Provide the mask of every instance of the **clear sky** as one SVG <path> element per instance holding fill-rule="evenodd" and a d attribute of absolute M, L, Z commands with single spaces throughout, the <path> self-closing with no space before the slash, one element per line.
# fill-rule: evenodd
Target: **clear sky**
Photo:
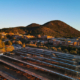
<path fill-rule="evenodd" d="M 79 30 L 80 30 L 80 0 L 0 0 L 0 28 L 12 27 L 21 26 L 26 26 L 32 23 L 44 24 L 45 23 L 52 20 L 59 20 L 63 21 L 73 27 Z"/>

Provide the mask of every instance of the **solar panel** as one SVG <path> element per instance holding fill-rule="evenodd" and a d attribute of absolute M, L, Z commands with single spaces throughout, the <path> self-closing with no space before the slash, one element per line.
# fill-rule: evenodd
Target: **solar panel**
<path fill-rule="evenodd" d="M 27 57 L 25 58 L 28 59 L 36 61 L 41 62 L 45 64 L 50 65 L 63 69 L 70 71 L 70 72 L 79 73 L 79 72 L 71 69 L 60 66 L 53 64 L 42 61 L 35 59 Z M 26 56 L 22 56 L 20 57 L 24 57 Z"/>

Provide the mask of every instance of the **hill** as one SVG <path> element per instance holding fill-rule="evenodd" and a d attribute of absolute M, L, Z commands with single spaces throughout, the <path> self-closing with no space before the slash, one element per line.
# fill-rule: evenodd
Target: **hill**
<path fill-rule="evenodd" d="M 2 31 L 3 33 L 3 31 L 7 33 L 11 32 L 16 33 L 26 34 L 25 33 L 25 27 L 21 26 L 17 27 L 11 28 L 6 28 L 0 29 L 0 33 Z"/>
<path fill-rule="evenodd" d="M 27 31 L 28 29 L 29 34 L 33 34 L 34 35 L 38 34 L 45 35 L 49 35 L 57 37 L 76 37 L 80 36 L 80 31 L 77 30 L 67 24 L 63 22 L 58 20 L 53 20 L 55 21 L 51 21 L 46 23 L 42 25 L 39 25 L 38 27 L 38 24 L 36 28 L 34 24 L 34 26 L 26 26 Z M 29 27 L 30 27 L 30 28 L 29 29 Z"/>
<path fill-rule="evenodd" d="M 64 22 L 63 22 L 59 20 L 52 20 L 54 21 L 50 21 L 42 25 L 38 25 L 40 24 L 33 23 L 25 27 L 18 27 L 12 28 L 2 29 L 2 31 L 9 32 L 9 31 L 22 33 L 27 32 L 27 34 L 36 35 L 40 34 L 41 35 L 48 35 L 56 37 L 79 37 L 80 35 L 80 31 L 77 30 L 72 27 Z"/>

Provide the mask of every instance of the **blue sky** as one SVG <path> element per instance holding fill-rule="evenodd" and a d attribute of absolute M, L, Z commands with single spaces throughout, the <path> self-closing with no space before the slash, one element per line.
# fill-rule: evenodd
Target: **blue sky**
<path fill-rule="evenodd" d="M 63 21 L 73 27 L 77 29 L 78 30 L 80 30 L 80 0 L 0 0 L 0 28 L 12 27 L 21 26 L 26 26 L 32 23 L 44 24 L 45 23 L 52 20 L 59 20 Z"/>

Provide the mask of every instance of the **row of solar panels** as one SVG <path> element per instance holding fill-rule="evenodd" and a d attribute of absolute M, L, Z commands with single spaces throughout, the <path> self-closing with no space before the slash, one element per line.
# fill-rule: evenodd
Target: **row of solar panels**
<path fill-rule="evenodd" d="M 70 63 L 70 62 L 73 63 L 73 62 L 71 62 L 71 60 L 76 60 L 72 58 L 68 58 L 68 57 L 61 57 L 60 55 L 58 58 L 54 56 L 57 59 L 59 58 L 59 60 L 62 59 L 66 60 L 66 62 L 69 62 Z M 26 51 L 25 50 L 23 51 L 23 50 L 19 50 L 26 53 L 28 53 L 31 52 L 35 54 L 39 54 L 39 52 L 35 52 L 30 50 L 30 51 L 28 50 L 28 51 Z M 40 53 L 40 54 L 42 54 L 42 55 L 46 55 L 51 57 L 53 57 L 52 54 Z M 56 54 L 58 54 L 56 53 Z M 67 60 L 68 59 L 68 60 Z M 69 61 L 68 61 L 69 60 Z"/>
<path fill-rule="evenodd" d="M 70 63 L 65 63 L 60 61 L 49 59 L 47 59 L 47 60 L 56 62 L 64 65 L 72 67 L 76 67 L 76 65 L 68 64 Z M 25 53 L 18 52 L 18 53 L 25 54 Z M 33 54 L 35 53 L 30 53 L 29 51 L 29 54 Z M 38 55 L 37 53 L 36 55 Z M 44 59 L 46 59 L 45 57 Z"/>
<path fill-rule="evenodd" d="M 48 69 L 43 68 L 39 66 L 37 66 L 33 64 L 22 61 L 17 59 L 6 56 L 3 57 L 6 57 L 13 60 L 23 63 L 29 65 L 33 67 L 35 67 L 41 70 L 41 69 L 45 71 L 46 72 L 53 74 L 55 74 L 62 77 L 67 78 L 69 80 L 78 80 L 71 77 L 65 75 L 52 71 Z"/>
<path fill-rule="evenodd" d="M 58 52 L 52 52 L 48 51 L 47 53 L 47 51 L 43 51 L 43 53 L 41 50 L 35 49 L 37 50 L 34 49 L 35 52 L 46 54 L 51 54 L 49 55 L 54 54 L 57 56 L 57 57 L 70 60 L 75 60 L 75 56 L 74 55 L 66 54 L 62 54 Z M 30 48 L 30 52 L 32 50 L 34 50 Z M 29 51 L 29 48 L 28 49 Z"/>
<path fill-rule="evenodd" d="M 75 57 L 71 56 L 62 55 L 58 53 L 59 54 L 55 53 L 54 54 L 59 58 L 63 57 L 61 58 L 65 59 L 72 60 L 75 60 Z"/>
<path fill-rule="evenodd" d="M 12 77 L 16 80 L 20 80 L 17 78 L 13 76 L 15 75 L 12 75 L 9 73 L 5 71 L 1 71 L 4 73 Z"/>
<path fill-rule="evenodd" d="M 52 59 L 54 59 L 66 62 L 66 63 L 75 64 L 78 62 L 74 61 L 67 60 L 60 58 L 52 57 Z"/>
<path fill-rule="evenodd" d="M 58 68 L 64 70 L 65 70 L 69 72 L 72 72 L 76 74 L 80 73 L 79 71 L 77 71 L 67 68 L 53 64 L 42 61 L 35 59 L 27 57 L 21 55 L 21 56 L 23 59 L 27 59 L 37 62 L 35 61 L 48 65 L 52 65 L 50 66 Z"/>
<path fill-rule="evenodd" d="M 59 60 L 69 63 L 73 64 L 77 62 L 75 61 L 73 61 L 60 58 L 54 57 L 51 55 L 52 57 L 51 58 L 58 60 Z M 33 54 L 39 55 L 40 54 L 34 53 Z M 33 52 L 25 52 L 27 53 L 31 53 Z M 49 54 L 45 54 L 48 55 L 49 57 Z M 23 52 L 24 52 L 24 51 L 23 50 Z M 42 53 L 42 55 L 43 55 L 43 54 Z"/>
<path fill-rule="evenodd" d="M 79 66 L 73 65 L 66 63 L 59 61 L 53 60 L 57 63 L 53 63 L 55 64 L 66 67 L 73 69 L 77 69 L 75 68 Z M 25 54 L 23 53 L 18 53 L 21 54 Z M 47 58 L 47 60 L 48 60 L 48 59 Z"/>
<path fill-rule="evenodd" d="M 34 76 L 35 77 L 41 80 L 45 80 L 45 79 L 41 78 L 41 77 L 36 76 L 36 74 L 33 74 L 33 72 L 28 72 L 28 70 L 25 71 L 25 70 L 23 70 L 23 69 L 14 65 L 9 63 L 2 60 L 0 60 L 2 62 L 5 64 L 9 65 L 9 66 L 14 67 L 16 69 L 25 73 L 27 73 L 30 75 Z M 9 57 L 5 56 L 6 57 L 9 58 Z M 14 61 L 15 59 L 13 59 Z M 11 59 L 11 58 L 10 58 Z M 46 80 L 47 80 L 47 79 Z"/>
<path fill-rule="evenodd" d="M 29 49 L 30 49 L 40 52 L 53 53 L 55 53 L 62 56 L 66 56 L 70 58 L 75 58 L 76 56 L 69 54 L 67 54 L 59 52 L 52 51 L 39 49 L 33 48 L 35 49 L 31 48 L 26 48 Z"/>
<path fill-rule="evenodd" d="M 28 51 L 18 50 L 20 53 L 20 51 L 24 53 L 29 53 L 30 52 L 36 54 L 48 55 L 51 57 L 53 55 L 49 54 L 39 53 L 31 51 Z"/>
<path fill-rule="evenodd" d="M 65 64 L 67 66 L 68 65 L 72 66 L 72 64 L 61 62 L 63 61 L 59 61 L 50 59 L 43 57 L 38 56 L 38 59 L 41 59 L 53 62 L 60 63 L 64 65 Z M 75 64 L 74 66 L 76 66 Z"/>
<path fill-rule="evenodd" d="M 66 66 L 69 66 L 75 68 L 77 66 L 72 64 L 71 64 L 59 61 L 50 59 L 47 59 L 48 60 L 56 62 Z M 20 52 L 16 51 L 16 53 L 23 54 L 27 55 L 24 53 Z M 35 54 L 30 52 L 29 52 L 29 54 Z M 45 59 L 47 58 L 43 58 Z M 37 54 L 36 53 L 36 55 L 37 55 Z"/>
<path fill-rule="evenodd" d="M 38 54 L 42 55 L 47 56 L 47 55 L 51 57 L 53 55 L 51 54 L 47 54 L 41 53 L 30 51 L 24 51 L 20 50 L 25 53 L 29 53 L 30 52 L 31 53 Z"/>

